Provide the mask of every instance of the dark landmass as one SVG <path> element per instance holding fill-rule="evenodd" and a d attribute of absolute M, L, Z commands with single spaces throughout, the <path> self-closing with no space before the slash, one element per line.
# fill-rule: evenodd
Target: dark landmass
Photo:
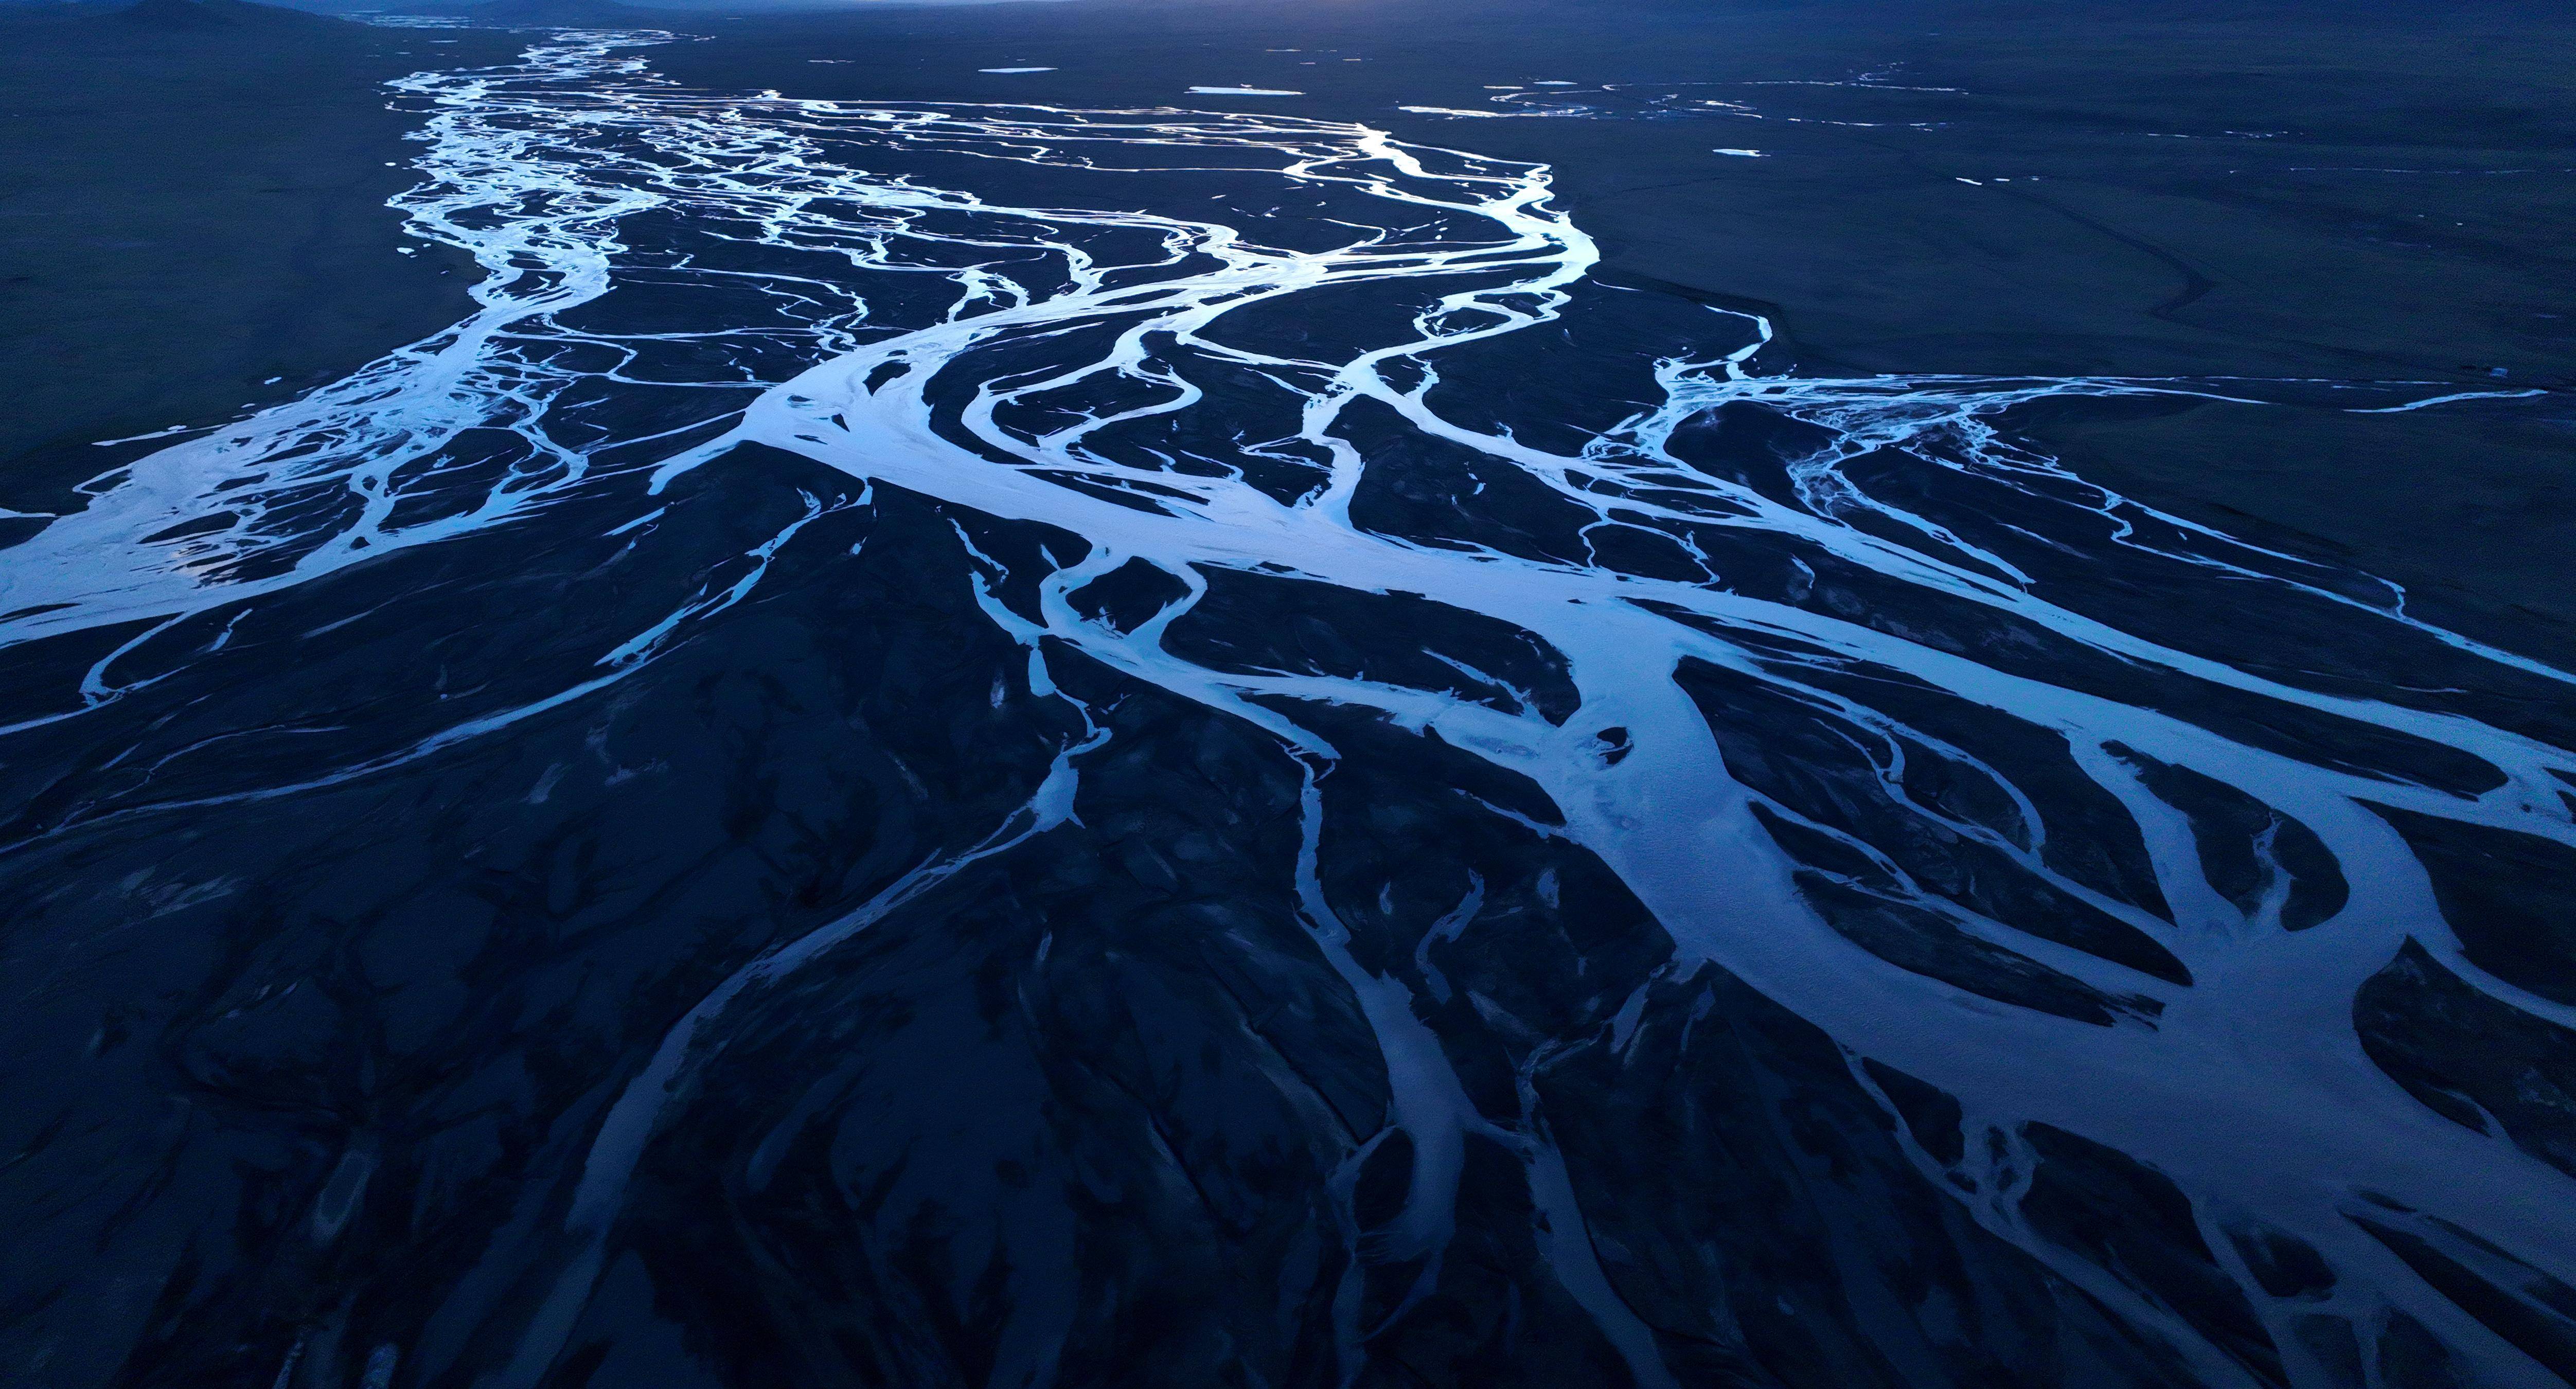
<path fill-rule="evenodd" d="M 2576 656 L 2576 593 L 2563 564 L 2576 530 L 2576 187 L 2576 17 L 2541 5 L 2115 4 L 1388 4 L 1283 7 L 1171 2 L 1125 6 L 916 7 L 722 21 L 713 42 L 663 50 L 656 64 L 692 85 L 841 98 L 1022 100 L 1073 105 L 1207 104 L 1190 85 L 1293 89 L 1301 98 L 1229 98 L 1226 104 L 1364 120 L 1415 140 L 1553 164 L 1567 203 L 1604 249 L 1606 275 L 1640 277 L 1773 313 L 1786 338 L 1765 361 L 1809 373 L 2316 377 L 2551 389 L 2550 398 L 2413 415 L 2267 414 L 2215 406 L 2055 429 L 2048 410 L 2033 425 L 2088 476 L 2201 522 L 2263 536 L 2406 583 L 2424 614 L 2521 649 Z M 1403 105 L 1492 110 L 1490 86 L 1547 80 L 1599 117 L 1472 119 L 1408 114 Z M 1682 115 L 1646 102 L 1681 82 L 1762 116 Z M 993 66 L 1052 66 L 1051 73 L 980 74 Z"/>
<path fill-rule="evenodd" d="M 507 24 L 680 23 L 717 39 L 660 50 L 656 63 L 687 83 L 818 96 L 1158 105 L 1201 83 L 1298 89 L 1276 108 L 1366 120 L 1415 139 L 1554 163 L 1566 199 L 1619 273 L 1774 309 L 1787 337 L 1770 361 L 1810 372 L 2306 376 L 2553 388 L 2546 401 L 2340 420 L 2213 408 L 2030 426 L 2090 476 L 2181 514 L 2386 574 L 2415 591 L 2421 612 L 2523 650 L 2576 653 L 2576 595 L 2560 559 L 2576 541 L 2570 361 L 2576 361 L 2576 86 L 2576 22 L 2544 6 L 2468 6 L 2431 23 L 2415 6 L 1794 5 L 1394 4 L 1292 11 L 1240 4 L 917 6 L 719 18 L 589 0 L 456 0 L 418 8 Z M 12 44 L 0 67 L 14 139 L 1 149 L 0 367 L 27 385 L 0 431 L 1 489 L 77 481 L 85 441 L 195 421 L 329 377 L 462 315 L 467 268 L 438 247 L 405 256 L 384 198 L 405 184 L 406 128 L 377 84 L 421 61 L 491 61 L 510 50 L 503 35 L 328 26 L 242 0 L 152 0 L 133 8 L 0 5 Z M 1405 113 L 1406 104 L 1487 110 L 1488 85 L 1540 81 L 1542 69 L 1597 104 L 1605 119 L 1457 119 Z M 1640 100 L 1685 81 L 1763 115 L 1671 117 Z M 993 76 L 978 67 L 1044 65 L 1057 72 Z M 152 149 L 136 168 L 111 151 Z"/>
<path fill-rule="evenodd" d="M 11 409 L 0 413 L 0 506 L 52 511 L 62 489 L 100 468 L 89 441 L 223 419 L 247 402 L 267 403 L 334 377 L 464 316 L 475 271 L 462 255 L 404 238 L 386 199 L 408 185 L 419 113 L 394 110 L 383 81 L 426 66 L 499 61 L 521 46 L 506 34 L 381 29 L 237 0 L 148 0 L 135 6 L 0 6 L 0 372 L 12 383 Z"/>
<path fill-rule="evenodd" d="M 321 21 L 294 11 L 237 0 L 139 0 L 113 13 L 114 20 L 136 28 L 180 32 L 203 32 L 247 27 L 314 32 Z"/>
<path fill-rule="evenodd" d="M 0 711 L 40 710 L 134 645 L 105 704 L 10 743 L 0 766 L 0 1205 L 29 1234 L 0 1281 L 0 1379 L 50 1386 L 884 1385 L 1626 1385 L 1657 1360 L 1684 1386 L 2188 1389 L 2204 1383 L 2467 1384 L 2444 1341 L 2402 1309 L 2324 1316 L 2340 1263 L 2092 1138 L 1976 1112 L 1930 1081 L 1857 1054 L 1726 968 L 1681 959 L 1667 930 L 1518 774 L 1355 708 L 1297 710 L 1336 745 L 1312 867 L 1347 973 L 1295 892 L 1309 764 L 1268 733 L 1050 640 L 1046 676 L 984 600 L 1018 611 L 1083 542 L 752 444 L 644 499 L 632 474 L 562 493 L 539 517 L 373 558 L 150 634 L 139 621 L 8 648 Z M 2396 576 L 2428 609 L 2513 648 L 2569 651 L 2571 248 L 2576 20 L 2535 9 L 1878 5 L 1175 4 L 936 7 L 686 21 L 712 37 L 649 49 L 653 69 L 717 94 L 1146 107 L 1236 104 L 1369 121 L 1417 141 L 1542 161 L 1651 324 L 1755 306 L 1781 326 L 1773 371 L 2307 377 L 2549 392 L 2400 414 L 2177 401 L 2047 401 L 2009 420 L 2087 475 L 2240 534 Z M 0 366 L 20 389 L 0 428 L 0 505 L 39 507 L 96 466 L 92 439 L 214 419 L 325 380 L 462 315 L 471 266 L 403 243 L 390 210 L 420 114 L 387 109 L 386 76 L 504 58 L 523 35 L 368 28 L 219 0 L 11 10 L 0 33 Z M 2142 1027 L 2145 1010 L 1863 890 L 1899 872 L 1975 912 L 2179 989 L 2193 974 L 2145 933 L 1897 803 L 2029 832 L 1997 776 L 2045 800 L 2049 860 L 2094 901 L 2173 919 L 2130 817 L 2051 731 L 1853 672 L 1957 749 L 1880 734 L 1704 661 L 1680 681 L 1782 844 L 1807 836 L 1820 915 L 1879 961 L 2080 1027 Z M 2576 1034 L 2472 985 L 2466 964 L 2561 1004 L 2576 997 L 2564 845 L 2390 811 L 2461 938 L 2466 965 L 2405 944 L 2359 990 L 2350 1040 L 2445 1133 L 2576 1173 Z M 1228 571 L 1165 643 L 1212 671 L 1315 671 L 1572 717 L 1580 691 L 1528 632 L 1428 600 Z M 2350 889 L 2317 835 L 2247 794 L 2138 757 L 2139 783 L 2184 818 L 2215 891 L 2322 935 Z M 1353 976 L 1393 983 L 1483 1124 L 1454 1156 L 1454 1229 L 1416 1249 L 1391 1234 L 1430 1155 L 1387 1123 L 1393 1080 Z M 2573 1374 L 2564 1284 L 2376 1209 L 2360 1228 L 2538 1365 Z M 568 331 L 737 326 L 758 312 L 639 276 Z M 1475 520 L 1429 451 L 1353 504 L 1408 537 Z M 2100 677 L 2301 755 L 2359 726 L 2286 716 L 2259 730 L 2144 664 Z M 1777 470 L 1797 426 L 1748 406 L 1676 446 L 1691 467 Z M 636 1139 L 611 1229 L 568 1217 L 629 1094 L 669 1111 Z M 979 858 L 1096 719 L 1075 820 Z M 1179 582 L 1140 562 L 1067 597 L 1123 631 L 1161 609 Z M 1477 535 L 1555 562 L 1593 543 L 1545 496 Z M 1799 602 L 1914 621 L 1899 586 L 1809 567 Z M 657 428 L 593 380 L 560 398 L 567 439 Z M 1604 411 L 1642 367 L 1586 364 L 1571 322 L 1558 389 Z M 615 688 L 548 703 L 639 631 L 680 634 Z M 2424 683 L 2471 669 L 2545 737 L 2565 703 L 2435 650 Z M 2488 770 L 2411 745 L 2351 755 L 2429 786 Z M 438 454 L 463 496 L 518 462 L 508 435 Z M 493 0 L 483 18 L 535 24 L 614 14 L 594 0 Z M 2268 608 L 2206 606 L 2212 644 L 2261 651 Z M 2047 678 L 2052 646 L 1998 620 L 1990 660 Z M 1462 118 L 1508 85 L 1576 114 Z M 857 921 L 802 969 L 761 976 L 755 960 Z M 2348 662 L 2377 698 L 2391 683 L 2321 630 L 2281 643 Z M 2214 1358 L 2188 1364 L 2134 1312 L 2196 1327 Z M 679 333 L 646 364 L 701 382 Z M 1296 98 L 1190 96 L 1193 84 L 1296 89 Z M 687 1080 L 662 1087 L 646 1064 L 677 1045 Z M 1656 105 L 1682 82 L 1737 107 Z M 1576 1302 L 1583 1261 L 1619 1315 Z M 1583 1217 L 1549 1225 L 1552 1182 Z"/>

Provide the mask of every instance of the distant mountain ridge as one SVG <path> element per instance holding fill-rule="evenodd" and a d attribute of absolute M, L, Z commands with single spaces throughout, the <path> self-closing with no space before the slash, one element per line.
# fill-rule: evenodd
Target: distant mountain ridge
<path fill-rule="evenodd" d="M 188 32 L 240 28 L 298 28 L 319 25 L 342 25 L 342 20 L 244 0 L 141 0 L 114 13 L 113 19 L 133 26 L 172 32 Z"/>
<path fill-rule="evenodd" d="M 0 1 L 0 13 L 49 13 L 65 18 L 96 16 L 141 29 L 178 33 L 348 24 L 352 18 L 373 13 L 408 14 L 463 19 L 494 26 L 599 25 L 641 25 L 663 16 L 654 11 L 604 0 L 320 0 L 291 7 L 248 0 L 136 0 L 128 5 L 80 3 L 49 4 Z"/>

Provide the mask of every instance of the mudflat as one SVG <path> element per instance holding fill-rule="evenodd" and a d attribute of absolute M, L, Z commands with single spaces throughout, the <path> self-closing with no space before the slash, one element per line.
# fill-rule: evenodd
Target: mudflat
<path fill-rule="evenodd" d="M 686 23 L 713 37 L 659 53 L 656 63 L 691 85 L 849 99 L 1014 101 L 1090 106 L 1222 105 L 1365 121 L 1413 140 L 1551 164 L 1563 201 L 1602 245 L 1604 269 L 1775 312 L 1784 340 L 1768 361 L 1802 371 L 2410 380 L 2552 390 L 2551 396 L 2427 415 L 2267 417 L 2214 405 L 2059 430 L 2044 407 L 2032 425 L 2091 477 L 2175 512 L 2385 574 L 2409 587 L 2427 612 L 2527 650 L 2576 652 L 2576 595 L 2561 558 L 2576 545 L 2576 244 L 2576 20 L 2556 6 L 1985 4 L 1194 4 L 918 7 Z M 1295 97 L 1192 95 L 1193 86 L 1298 92 Z"/>
<path fill-rule="evenodd" d="M 11 384 L 0 426 L 0 506 L 52 511 L 63 487 L 99 470 L 92 440 L 215 421 L 343 375 L 404 342 L 448 326 L 470 311 L 471 262 L 445 248 L 405 238 L 387 198 L 412 183 L 423 112 L 399 109 L 384 81 L 425 66 L 500 61 L 518 48 L 509 37 L 486 31 L 396 30 L 254 6 L 212 24 L 158 23 L 98 7 L 0 5 L 0 314 L 0 371 Z"/>
<path fill-rule="evenodd" d="M 1414 139 L 1553 164 L 1563 200 L 1602 243 L 1605 269 L 1779 310 L 1779 363 L 1816 371 L 2286 376 L 2566 388 L 2575 356 L 2576 84 L 2576 21 L 2543 5 L 2379 6 L 1428 4 L 1298 9 L 1237 4 L 880 6 L 835 13 L 631 12 L 696 36 L 659 55 L 675 78 L 711 88 L 853 98 L 1159 105 L 1210 100 L 1191 86 L 1298 92 L 1225 104 L 1365 120 Z M 495 29 L 383 30 L 291 14 L 212 29 L 161 29 L 112 15 L 1 11 L 0 85 L 15 138 L 0 148 L 0 360 L 18 394 L 0 429 L 0 489 L 53 488 L 81 477 L 87 440 L 194 422 L 320 382 L 463 316 L 471 270 L 450 249 L 402 239 L 390 210 L 419 119 L 381 85 L 417 65 L 493 63 L 515 50 Z M 2408 418 L 2282 421 L 2211 406 L 2056 429 L 2044 407 L 2031 423 L 2091 476 L 2161 506 L 2396 578 L 2443 619 L 2532 650 L 2576 651 L 2576 600 L 2558 559 L 2576 544 L 2576 416 L 2564 396 Z"/>
<path fill-rule="evenodd" d="M 38 100 L 12 117 L 12 370 L 24 377 L 0 527 L 0 1200 L 0 1379 L 52 1386 L 1398 1385 L 2032 1389 L 2524 1385 L 2576 1370 L 2576 710 L 2565 620 L 2567 21 L 2510 9 L 1875 6 L 1010 4 L 729 15 L 544 0 L 378 29 L 212 0 L 146 0 L 127 11 L 22 13 Z"/>

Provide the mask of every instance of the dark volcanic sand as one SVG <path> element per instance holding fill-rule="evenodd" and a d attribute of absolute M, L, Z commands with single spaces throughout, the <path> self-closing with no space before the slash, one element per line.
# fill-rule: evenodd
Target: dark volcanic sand
<path fill-rule="evenodd" d="M 596 54 L 502 84 L 530 104 L 444 146 L 462 180 L 532 179 L 499 225 L 551 227 L 511 294 L 609 280 L 460 377 L 350 371 L 465 314 L 466 256 L 395 251 L 422 104 L 376 85 L 438 56 L 497 62 L 543 35 L 53 16 L 2 28 L 7 506 L 35 511 L 109 462 L 142 470 L 60 525 L 1 534 L 0 691 L 0 1382 L 62 1387 L 1642 1386 L 2425 1389 L 2576 1381 L 2576 712 L 2567 680 L 2387 619 L 2372 570 L 2475 637 L 2542 658 L 2569 654 L 2572 23 L 2531 10 L 2036 7 L 1401 4 L 993 6 L 652 20 L 704 36 L 630 51 L 679 86 L 622 95 Z M 940 334 L 1062 297 L 1075 243 L 1148 292 L 1217 253 L 1159 264 L 1130 207 L 1330 246 L 1417 212 L 1274 171 L 1278 132 L 1093 151 L 1142 175 L 1071 169 L 987 111 L 920 138 L 749 94 L 801 99 L 1248 110 L 1365 121 L 1416 143 L 1541 162 L 1604 258 L 1551 320 L 1438 350 L 1437 431 L 1373 398 L 1332 424 L 1366 464 L 1340 524 L 1207 538 L 1154 499 L 1308 496 L 1323 466 L 1288 446 L 1314 368 L 1189 349 L 1166 320 L 1139 349 L 1165 375 L 1028 383 L 1112 350 L 1118 300 L 980 340 Z M 1789 381 L 1881 373 L 2425 382 L 2399 390 L 2248 385 L 2264 403 L 2065 394 L 1916 433 L 1850 381 L 1811 401 Z M 1230 347 L 1338 362 L 1425 309 L 1402 275 L 1235 312 Z M 1751 364 L 1784 387 L 1641 431 L 1658 354 L 1735 349 L 1758 311 L 1779 335 Z M 248 454 L 88 444 L 311 392 L 320 414 Z M 1186 379 L 1204 408 L 1100 431 L 1139 488 L 1018 461 L 1047 430 L 1143 405 Z M 2269 556 L 2012 467 L 2027 445 Z M 1548 484 L 1498 432 L 1562 456 L 1607 430 L 1592 479 Z M 886 173 L 1038 210 L 904 206 Z M 561 209 L 605 191 L 667 196 L 601 232 Z M 2335 407 L 2529 386 L 2548 394 L 2375 415 Z M 759 396 L 739 441 L 655 478 Z M 919 353 L 771 389 L 894 340 Z M 1793 473 L 1875 426 L 1899 442 Z"/>
<path fill-rule="evenodd" d="M 392 111 L 382 81 L 433 62 L 496 62 L 518 46 L 500 35 L 380 30 L 282 11 L 210 27 L 170 28 L 106 13 L 54 14 L 49 7 L 0 5 L 0 330 L 0 377 L 11 384 L 0 437 L 0 506 L 49 510 L 56 489 L 97 471 L 91 440 L 221 419 L 246 402 L 267 403 L 346 373 L 399 343 L 450 324 L 470 308 L 471 264 L 443 248 L 404 240 L 386 198 L 411 183 L 418 115 Z"/>
<path fill-rule="evenodd" d="M 2171 425 L 2100 420 L 2048 438 L 2106 483 L 2185 515 L 2390 575 L 2446 620 L 2524 650 L 2576 654 L 2576 588 L 2565 567 L 2576 530 L 2576 238 L 2576 19 L 2549 5 L 2079 4 L 1343 4 L 896 8 L 864 15 L 709 21 L 715 41 L 659 54 L 664 71 L 709 88 L 872 99 L 1009 100 L 1111 106 L 1183 103 L 1192 84 L 1302 90 L 1303 99 L 1232 98 L 1226 105 L 1363 120 L 1415 140 L 1553 164 L 1567 205 L 1602 244 L 1607 267 L 1777 309 L 1788 360 L 1811 372 L 2306 376 L 2552 386 L 2554 398 L 2437 414 L 2271 424 L 2198 409 Z M 1489 109 L 1490 86 L 1555 80 L 1558 94 L 1618 118 L 1651 111 L 1637 94 L 1708 82 L 1701 96 L 1752 104 L 1764 119 L 1436 119 L 1401 112 L 1404 105 Z M 1845 83 L 1862 74 L 1930 92 L 1765 83 Z M 999 66 L 1055 66 L 1054 73 L 981 75 Z"/>
<path fill-rule="evenodd" d="M 2576 259 L 2564 230 L 2576 216 L 2576 27 L 2548 6 L 2471 6 L 2431 19 L 2411 6 L 1811 6 L 1080 6 L 890 6 L 861 14 L 724 17 L 660 10 L 637 16 L 717 40 L 659 52 L 662 69 L 713 88 L 872 98 L 1161 105 L 1196 84 L 1301 89 L 1272 109 L 1366 120 L 1415 139 L 1547 162 L 1611 267 L 1775 307 L 1796 361 L 1816 370 L 2331 376 L 2565 386 L 2576 351 Z M 386 110 L 378 83 L 424 57 L 490 62 L 509 42 L 475 30 L 384 34 L 299 25 L 168 32 L 106 20 L 32 22 L 1 5 L 0 89 L 14 138 L 1 148 L 0 367 L 20 386 L 0 431 L 13 496 L 85 477 L 87 440 L 198 421 L 338 374 L 462 312 L 465 267 L 444 247 L 402 257 L 384 197 L 407 183 L 409 115 Z M 2182 514 L 2389 575 L 2447 621 L 2524 650 L 2576 652 L 2576 593 L 2560 558 L 2576 545 L 2576 420 L 2563 399 L 2285 428 L 2196 408 L 2172 425 L 2095 420 L 2046 437 L 2091 475 Z M 1400 105 L 1482 107 L 1490 85 L 1568 79 L 1593 99 L 1600 84 L 1836 82 L 1884 71 L 1886 85 L 1965 87 L 1965 94 L 1717 84 L 1721 99 L 1759 98 L 1764 120 L 1439 120 L 1402 113 Z M 1056 66 L 1051 74 L 983 75 L 995 66 Z"/>

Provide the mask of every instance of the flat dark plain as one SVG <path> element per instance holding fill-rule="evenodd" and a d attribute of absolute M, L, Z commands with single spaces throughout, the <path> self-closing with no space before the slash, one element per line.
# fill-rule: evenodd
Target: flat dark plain
<path fill-rule="evenodd" d="M 1300 98 L 1224 98 L 1222 105 L 1367 121 L 1415 141 L 1552 164 L 1563 202 L 1602 246 L 1604 277 L 1641 277 L 1771 313 L 1784 336 L 1767 365 L 1807 373 L 2298 377 L 2551 390 L 2546 398 L 2401 414 L 2288 413 L 2215 404 L 2035 409 L 2022 424 L 2086 476 L 2201 522 L 2382 574 L 2408 587 L 2420 613 L 2533 653 L 2576 653 L 2576 406 L 2576 77 L 2576 16 L 2542 5 L 1887 4 L 1394 3 L 938 6 L 684 22 L 711 39 L 656 51 L 656 67 L 693 86 L 845 99 L 1026 101 L 1097 108 L 1211 104 L 1193 84 L 1298 90 Z M 1470 120 L 1405 112 L 1403 106 L 1493 110 L 1494 87 L 1549 81 L 1597 117 Z M 1752 105 L 1758 118 L 1648 103 L 1674 93 Z"/>

